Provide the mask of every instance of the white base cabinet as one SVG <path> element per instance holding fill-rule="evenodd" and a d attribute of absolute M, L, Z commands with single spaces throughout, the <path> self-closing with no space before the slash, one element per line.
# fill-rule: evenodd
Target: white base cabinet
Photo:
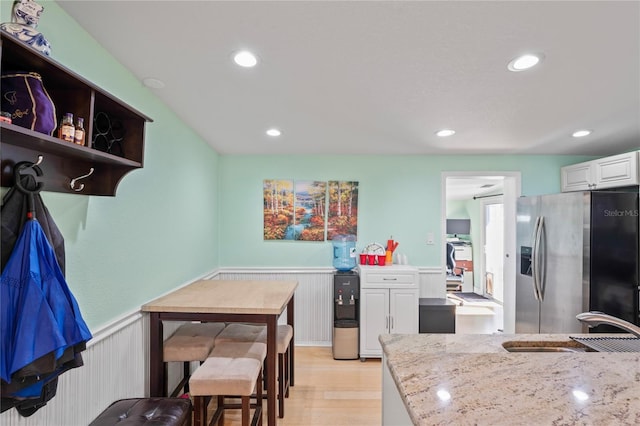
<path fill-rule="evenodd" d="M 404 265 L 380 266 L 360 266 L 360 356 L 361 360 L 368 358 L 380 358 L 383 353 L 378 339 L 379 335 L 388 333 L 411 334 L 418 333 L 419 315 L 418 303 L 419 299 L 418 272 L 416 268 Z"/>
<path fill-rule="evenodd" d="M 603 158 L 573 165 L 563 167 L 561 170 L 561 192 L 584 191 L 639 185 L 640 182 L 640 172 L 639 168 L 640 156 L 640 150 Z"/>
<path fill-rule="evenodd" d="M 396 384 L 388 368 L 386 357 L 383 357 L 382 364 L 383 368 L 382 387 L 382 426 L 412 426 L 413 424 Z"/>

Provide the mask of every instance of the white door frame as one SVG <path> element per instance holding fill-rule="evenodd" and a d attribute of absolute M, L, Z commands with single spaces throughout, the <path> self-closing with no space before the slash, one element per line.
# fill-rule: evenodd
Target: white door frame
<path fill-rule="evenodd" d="M 496 195 L 494 196 L 488 195 L 480 201 L 481 208 L 480 211 L 480 221 L 482 225 L 481 232 L 481 243 L 483 248 L 480 266 L 480 282 L 484 284 L 479 288 L 473 288 L 476 290 L 480 290 L 482 295 L 487 296 L 486 289 L 486 248 L 487 244 L 486 223 L 487 218 L 486 209 L 488 205 L 499 204 L 503 206 L 503 212 L 504 210 L 504 195 Z M 504 224 L 503 226 L 503 233 L 504 231 Z M 475 268 L 475 261 L 474 263 L 474 270 Z"/>
<path fill-rule="evenodd" d="M 504 295 L 503 309 L 504 317 L 504 333 L 515 333 L 515 287 L 516 265 L 516 237 L 515 233 L 516 217 L 516 200 L 521 194 L 521 173 L 510 171 L 447 171 L 441 173 L 441 241 L 446 241 L 446 179 L 452 177 L 473 177 L 502 176 L 504 180 L 504 221 L 505 225 L 504 234 L 505 238 L 504 247 Z M 441 283 L 446 283 L 446 268 L 444 250 L 441 250 Z"/>

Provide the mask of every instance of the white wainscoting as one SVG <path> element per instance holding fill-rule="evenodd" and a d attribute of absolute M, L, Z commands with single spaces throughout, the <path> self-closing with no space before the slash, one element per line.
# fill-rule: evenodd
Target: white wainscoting
<path fill-rule="evenodd" d="M 25 418 L 20 416 L 14 408 L 0 415 L 0 424 L 4 426 L 83 426 L 88 424 L 113 402 L 119 399 L 147 396 L 148 372 L 148 315 L 138 311 L 123 316 L 96 331 L 92 331 L 94 336 L 83 353 L 84 366 L 68 371 L 60 376 L 56 396 L 32 416 Z M 333 268 L 283 269 L 227 268 L 210 274 L 204 278 L 223 279 L 296 280 L 300 283 L 295 295 L 295 345 L 318 346 L 330 346 L 332 338 L 333 306 Z M 421 286 L 420 297 L 437 297 L 431 295 L 438 286 L 444 287 L 440 277 L 442 268 L 420 268 Z M 169 367 L 169 386 L 174 387 L 181 372 L 181 363 L 171 363 Z M 166 322 L 164 328 L 164 337 L 168 336 L 181 324 L 177 322 Z"/>
<path fill-rule="evenodd" d="M 229 269 L 221 268 L 218 273 L 217 278 L 226 279 L 249 280 L 253 279 L 268 280 L 296 280 L 300 283 L 295 294 L 295 344 L 302 346 L 331 346 L 332 342 L 333 304 L 333 268 L 293 269 Z M 420 279 L 420 298 L 446 298 L 446 289 L 445 278 L 441 267 L 424 267 L 419 269 Z"/>
<path fill-rule="evenodd" d="M 221 268 L 218 273 L 217 278 L 235 280 L 295 280 L 299 283 L 295 295 L 295 311 L 294 315 L 295 327 L 294 341 L 296 345 L 305 346 L 331 346 L 333 322 L 333 268 L 287 269 L 229 269 Z M 281 321 L 286 322 L 286 313 L 281 316 Z"/>
<path fill-rule="evenodd" d="M 145 370 L 147 355 L 143 315 L 138 312 L 126 316 L 104 329 L 94 333 L 94 338 L 90 341 L 86 350 L 82 354 L 84 366 L 63 373 L 59 378 L 56 396 L 34 414 L 28 418 L 21 417 L 15 409 L 8 410 L 0 416 L 0 424 L 7 426 L 19 425 L 24 426 L 84 426 L 88 424 L 113 401 L 124 398 L 144 395 L 146 391 Z"/>
<path fill-rule="evenodd" d="M 446 298 L 446 276 L 442 268 L 438 267 L 419 267 L 420 287 L 420 298 Z"/>

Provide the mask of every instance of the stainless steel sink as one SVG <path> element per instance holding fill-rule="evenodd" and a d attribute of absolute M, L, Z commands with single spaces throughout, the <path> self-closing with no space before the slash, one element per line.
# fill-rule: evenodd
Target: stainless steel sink
<path fill-rule="evenodd" d="M 588 347 L 578 342 L 571 340 L 573 341 L 508 341 L 503 343 L 502 345 L 506 351 L 510 352 L 527 353 L 556 353 L 581 352 L 592 351 Z"/>

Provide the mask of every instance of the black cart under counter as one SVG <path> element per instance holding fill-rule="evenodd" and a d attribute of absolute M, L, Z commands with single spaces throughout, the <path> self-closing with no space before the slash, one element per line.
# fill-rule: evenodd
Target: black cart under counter
<path fill-rule="evenodd" d="M 419 298 L 419 333 L 455 333 L 456 317 L 456 304 L 447 298 Z"/>

